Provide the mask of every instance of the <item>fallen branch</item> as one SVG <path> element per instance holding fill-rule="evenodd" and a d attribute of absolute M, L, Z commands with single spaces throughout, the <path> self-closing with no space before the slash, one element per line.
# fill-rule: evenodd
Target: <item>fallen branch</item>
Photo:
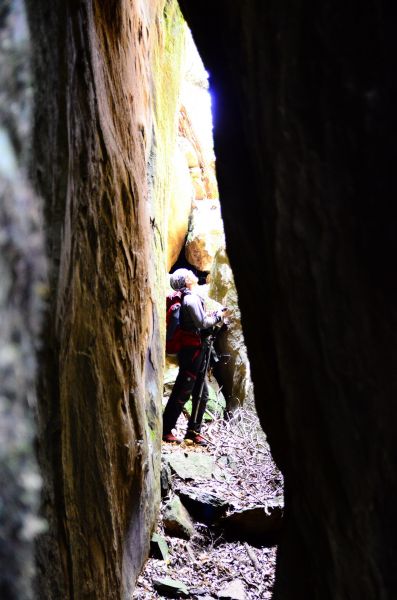
<path fill-rule="evenodd" d="M 257 571 L 260 571 L 261 569 L 258 561 L 254 552 L 247 543 L 244 543 L 244 546 L 249 557 L 253 565 Z"/>

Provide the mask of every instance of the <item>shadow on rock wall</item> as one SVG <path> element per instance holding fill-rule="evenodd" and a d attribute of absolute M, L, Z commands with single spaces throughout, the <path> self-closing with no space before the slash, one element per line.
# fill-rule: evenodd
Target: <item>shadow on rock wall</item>
<path fill-rule="evenodd" d="M 394 432 L 397 424 L 397 347 L 397 298 L 394 262 L 397 254 L 396 162 L 396 88 L 394 75 L 397 67 L 396 14 L 385 1 L 355 6 L 344 2 L 296 3 L 253 0 L 234 4 L 226 1 L 197 3 L 181 0 L 181 5 L 209 73 L 216 109 L 214 136 L 218 178 L 228 253 L 235 277 L 259 413 L 275 457 L 284 474 L 286 489 L 286 526 L 279 553 L 275 599 L 395 598 L 397 591 L 395 572 L 397 521 L 395 510 L 397 451 Z"/>

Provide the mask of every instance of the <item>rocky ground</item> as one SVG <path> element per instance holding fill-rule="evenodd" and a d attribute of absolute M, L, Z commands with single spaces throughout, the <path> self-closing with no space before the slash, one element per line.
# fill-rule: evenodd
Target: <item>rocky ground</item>
<path fill-rule="evenodd" d="M 219 417 L 206 425 L 203 432 L 209 443 L 206 448 L 185 444 L 162 444 L 162 477 L 163 499 L 156 534 L 152 542 L 152 552 L 138 581 L 133 598 L 143 600 L 171 597 L 181 597 L 203 600 L 227 599 L 234 600 L 271 599 L 275 568 L 277 535 L 282 522 L 282 477 L 273 462 L 265 436 L 260 426 L 254 409 L 249 407 L 237 411 L 230 421 Z M 177 424 L 178 435 L 182 438 L 186 427 L 186 418 L 182 415 Z"/>

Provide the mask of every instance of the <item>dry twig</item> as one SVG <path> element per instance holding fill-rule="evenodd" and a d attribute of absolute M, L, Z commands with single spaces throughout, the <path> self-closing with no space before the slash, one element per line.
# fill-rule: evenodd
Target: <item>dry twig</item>
<path fill-rule="evenodd" d="M 236 543 L 226 543 L 208 527 L 198 522 L 195 534 L 189 543 L 173 538 L 166 538 L 170 548 L 170 560 L 168 565 L 156 559 L 149 559 L 139 579 L 133 598 L 137 600 L 152 600 L 160 598 L 152 586 L 152 579 L 168 576 L 183 581 L 188 587 L 205 589 L 207 594 L 216 597 L 221 584 L 234 578 L 241 578 L 246 584 L 246 600 L 266 599 L 271 597 L 277 548 L 260 548 L 253 550 L 246 544 Z M 194 482 L 194 487 L 199 491 L 211 492 L 228 501 L 237 509 L 258 506 L 266 507 L 271 500 L 282 495 L 282 478 L 272 459 L 269 448 L 255 412 L 251 407 L 237 409 L 230 420 L 218 419 L 205 426 L 204 435 L 211 443 L 209 447 L 163 445 L 163 454 L 180 451 L 181 446 L 185 451 L 211 454 L 217 467 L 212 480 Z M 183 491 L 188 486 L 174 474 L 173 484 L 176 491 Z M 182 416 L 178 425 L 180 436 L 186 430 L 186 419 Z M 163 531 L 161 517 L 158 526 L 159 533 Z"/>

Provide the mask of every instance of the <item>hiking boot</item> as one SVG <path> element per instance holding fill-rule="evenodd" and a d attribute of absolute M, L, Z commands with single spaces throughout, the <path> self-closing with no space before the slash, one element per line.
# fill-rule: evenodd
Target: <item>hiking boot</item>
<path fill-rule="evenodd" d="M 162 440 L 167 443 L 181 443 L 181 440 L 171 433 L 169 433 L 163 435 Z"/>
<path fill-rule="evenodd" d="M 188 432 L 185 437 L 185 441 L 190 441 L 194 444 L 202 446 L 207 446 L 208 444 L 207 440 L 198 433 L 194 432 Z"/>

